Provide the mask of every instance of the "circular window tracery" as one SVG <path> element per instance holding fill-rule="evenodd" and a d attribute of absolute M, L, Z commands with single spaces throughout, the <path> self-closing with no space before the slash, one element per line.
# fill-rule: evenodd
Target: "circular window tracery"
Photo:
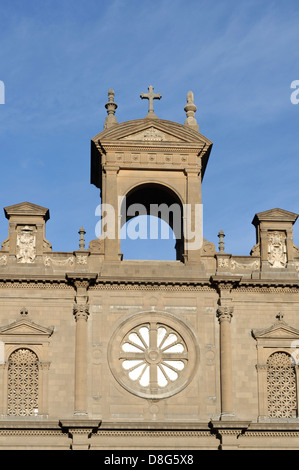
<path fill-rule="evenodd" d="M 193 335 L 187 326 L 177 319 L 170 315 L 153 313 L 149 312 L 146 316 L 150 319 L 145 321 L 145 314 L 140 314 L 121 325 L 111 340 L 109 351 L 109 363 L 114 376 L 119 383 L 132 393 L 148 398 L 163 398 L 177 393 L 188 384 L 192 377 L 196 363 L 197 349 Z"/>

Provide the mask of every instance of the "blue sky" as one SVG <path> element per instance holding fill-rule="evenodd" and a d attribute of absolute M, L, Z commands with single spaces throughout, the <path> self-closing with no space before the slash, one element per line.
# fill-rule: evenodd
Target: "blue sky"
<path fill-rule="evenodd" d="M 162 119 L 184 123 L 187 91 L 193 90 L 198 110 L 196 116 L 200 131 L 214 143 L 203 184 L 204 237 L 217 245 L 219 229 L 225 232 L 226 252 L 247 256 L 255 242 L 255 231 L 251 223 L 255 213 L 277 207 L 299 213 L 298 159 L 299 155 L 299 106 L 291 103 L 291 82 L 299 79 L 299 3 L 295 0 L 278 1 L 194 0 L 85 0 L 42 0 L 0 0 L 0 79 L 5 83 L 5 104 L 0 106 L 0 141 L 1 171 L 0 208 L 23 201 L 29 201 L 49 208 L 51 218 L 47 223 L 47 237 L 55 251 L 71 251 L 78 248 L 79 228 L 85 226 L 87 243 L 95 237 L 95 209 L 100 202 L 98 189 L 90 184 L 90 140 L 103 129 L 108 88 L 114 88 L 118 123 L 146 116 L 147 104 L 138 97 L 151 84 L 163 99 L 155 104 L 155 113 Z M 7 237 L 8 225 L 3 212 L 0 216 L 0 242 Z M 299 246 L 299 220 L 294 228 L 295 243 Z"/>

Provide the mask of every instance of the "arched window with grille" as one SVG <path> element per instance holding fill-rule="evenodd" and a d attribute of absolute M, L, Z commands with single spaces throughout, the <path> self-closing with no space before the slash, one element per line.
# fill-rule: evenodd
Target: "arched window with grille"
<path fill-rule="evenodd" d="M 292 418 L 297 417 L 298 413 L 297 406 L 297 383 L 295 370 L 291 355 L 285 352 L 275 352 L 267 359 L 267 387 L 268 409 L 268 416 L 271 418 Z"/>
<path fill-rule="evenodd" d="M 27 348 L 20 348 L 11 353 L 8 360 L 8 388 L 7 403 L 8 415 L 21 416 L 34 416 L 38 414 L 39 380 L 39 361 L 37 355 L 31 350 Z"/>
<path fill-rule="evenodd" d="M 293 418 L 299 418 L 298 412 L 299 368 L 299 357 L 297 357 L 299 340 L 299 330 L 285 322 L 283 313 L 279 313 L 276 317 L 277 321 L 269 327 L 257 330 L 252 330 L 253 336 L 257 342 L 257 362 L 256 366 L 257 374 L 258 396 L 258 420 L 281 420 Z"/>

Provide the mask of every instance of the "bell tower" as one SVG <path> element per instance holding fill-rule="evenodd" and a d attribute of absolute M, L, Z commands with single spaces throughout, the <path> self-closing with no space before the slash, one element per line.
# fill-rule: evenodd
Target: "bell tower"
<path fill-rule="evenodd" d="M 184 124 L 159 119 L 154 111 L 154 100 L 160 100 L 163 96 L 153 92 L 154 88 L 150 86 L 147 93 L 141 93 L 140 98 L 148 100 L 148 112 L 145 118 L 118 123 L 115 114 L 117 106 L 114 100 L 114 92 L 111 88 L 108 93 L 107 114 L 103 131 L 94 137 L 91 142 L 91 183 L 101 190 L 101 213 L 102 217 L 101 232 L 99 239 L 100 249 L 106 260 L 116 261 L 122 259 L 120 247 L 120 229 L 128 220 L 136 215 L 153 215 L 152 210 L 159 217 L 168 222 L 176 237 L 176 259 L 185 263 L 200 262 L 202 241 L 202 209 L 201 186 L 212 146 L 212 142 L 199 133 L 199 129 L 195 116 L 196 108 L 192 91 L 188 93 L 185 109 L 187 117 Z"/>

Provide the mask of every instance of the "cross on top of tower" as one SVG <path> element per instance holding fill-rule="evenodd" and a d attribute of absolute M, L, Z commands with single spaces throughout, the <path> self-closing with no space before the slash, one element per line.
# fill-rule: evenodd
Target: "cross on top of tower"
<path fill-rule="evenodd" d="M 157 117 L 154 112 L 153 102 L 155 98 L 160 100 L 162 97 L 162 95 L 161 94 L 157 94 L 153 92 L 154 88 L 153 86 L 149 86 L 148 89 L 149 92 L 147 93 L 141 93 L 140 95 L 141 99 L 148 99 L 149 101 L 149 108 L 148 113 L 146 117 L 149 118 L 157 118 Z"/>

